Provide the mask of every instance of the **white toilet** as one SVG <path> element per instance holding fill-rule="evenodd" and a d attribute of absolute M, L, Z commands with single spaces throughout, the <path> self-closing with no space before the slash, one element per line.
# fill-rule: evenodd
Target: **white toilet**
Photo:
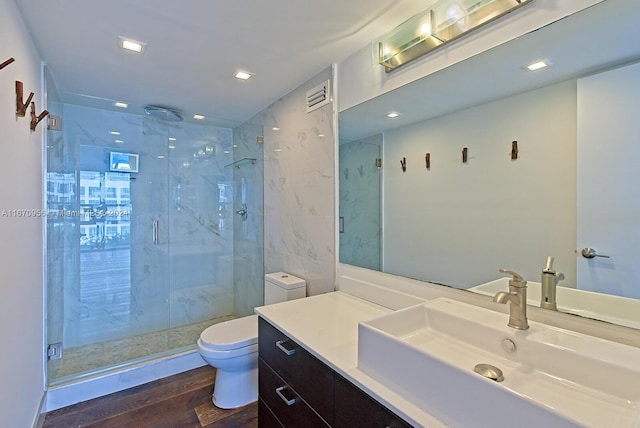
<path fill-rule="evenodd" d="M 197 344 L 200 355 L 208 364 L 217 369 L 215 383 L 212 400 L 214 405 L 220 408 L 229 409 L 246 405 L 257 400 L 258 396 L 258 325 L 257 314 L 216 324 L 205 329 L 201 334 Z M 283 272 L 265 274 L 264 293 L 264 301 L 265 305 L 306 297 L 306 281 Z"/>

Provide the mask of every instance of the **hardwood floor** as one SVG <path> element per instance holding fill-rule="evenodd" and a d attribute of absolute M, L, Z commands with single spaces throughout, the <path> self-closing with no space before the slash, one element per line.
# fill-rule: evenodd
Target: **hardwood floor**
<path fill-rule="evenodd" d="M 241 427 L 254 428 L 258 426 L 257 402 L 238 409 L 224 410 L 216 408 L 211 401 L 212 390 L 215 379 L 215 369 L 207 366 L 105 396 L 46 413 L 40 417 L 39 428 L 69 428 L 73 427 L 110 428 L 235 428 Z"/>

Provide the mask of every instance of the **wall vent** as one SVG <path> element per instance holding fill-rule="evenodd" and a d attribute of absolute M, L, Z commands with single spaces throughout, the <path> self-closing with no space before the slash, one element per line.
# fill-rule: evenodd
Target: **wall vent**
<path fill-rule="evenodd" d="M 306 92 L 306 101 L 307 107 L 306 111 L 309 113 L 331 102 L 330 91 L 330 80 L 328 80 Z"/>

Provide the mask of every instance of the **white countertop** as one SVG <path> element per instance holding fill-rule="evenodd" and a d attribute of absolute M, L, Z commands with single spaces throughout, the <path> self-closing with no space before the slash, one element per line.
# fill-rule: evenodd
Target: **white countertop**
<path fill-rule="evenodd" d="M 350 295 L 340 291 L 256 308 L 256 312 L 334 370 L 415 426 L 441 427 L 445 425 L 388 388 L 361 372 L 357 366 L 358 336 L 358 323 L 392 312 L 392 310 L 376 304 Z"/>

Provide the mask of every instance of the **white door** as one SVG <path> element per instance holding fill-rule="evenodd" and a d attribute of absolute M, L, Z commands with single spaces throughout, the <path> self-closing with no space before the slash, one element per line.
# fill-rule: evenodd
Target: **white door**
<path fill-rule="evenodd" d="M 577 190 L 577 285 L 580 289 L 636 298 L 640 298 L 640 64 L 636 63 L 578 80 Z M 584 258 L 581 251 L 588 248 L 598 256 L 591 258 Z"/>

